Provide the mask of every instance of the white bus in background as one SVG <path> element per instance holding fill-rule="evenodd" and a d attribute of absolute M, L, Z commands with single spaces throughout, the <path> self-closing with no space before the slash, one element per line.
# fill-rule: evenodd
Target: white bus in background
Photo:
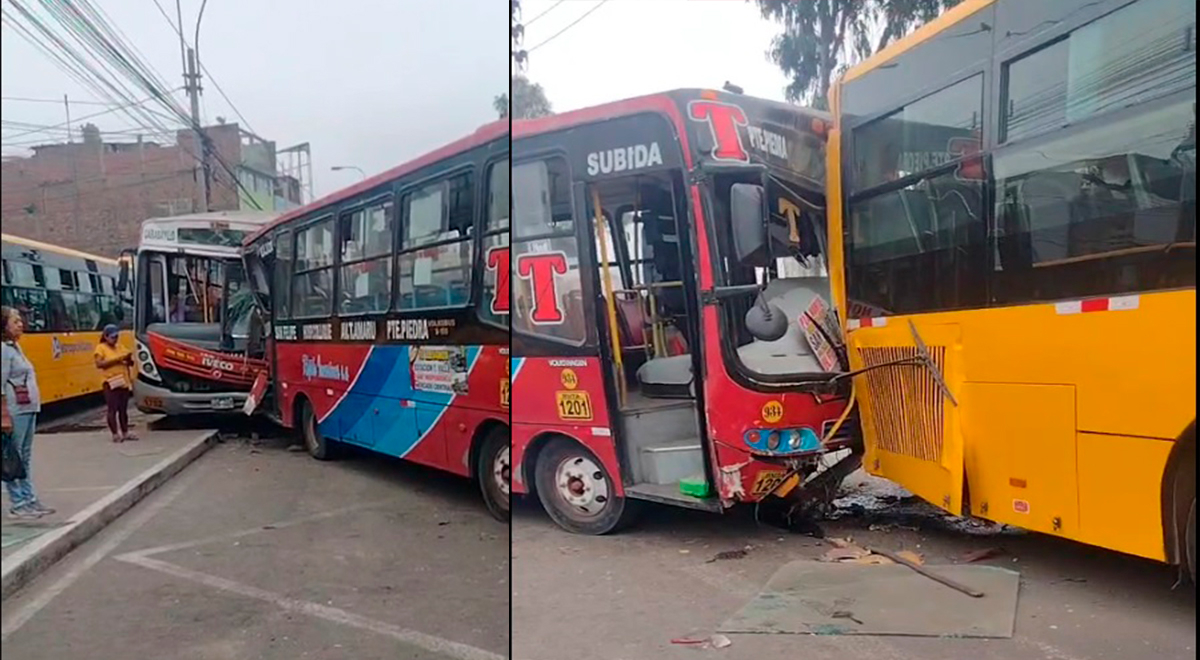
<path fill-rule="evenodd" d="M 245 403 L 255 378 L 268 367 L 253 324 L 254 300 L 246 281 L 241 252 L 243 239 L 278 217 L 274 212 L 234 212 L 203 213 L 145 220 L 137 249 L 127 250 L 117 286 L 130 293 L 134 303 L 134 332 L 138 375 L 134 385 L 134 403 L 142 412 L 175 415 L 239 411 Z M 127 264 L 133 263 L 132 277 Z"/>

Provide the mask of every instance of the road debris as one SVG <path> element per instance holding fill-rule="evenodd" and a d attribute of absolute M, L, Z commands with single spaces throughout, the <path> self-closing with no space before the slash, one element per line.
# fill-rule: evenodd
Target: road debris
<path fill-rule="evenodd" d="M 871 552 L 882 555 L 899 564 L 903 565 L 928 578 L 971 597 L 976 598 L 981 598 L 986 594 L 977 590 L 934 572 L 900 554 L 880 549 L 876 549 Z"/>
<path fill-rule="evenodd" d="M 717 561 L 741 559 L 746 557 L 753 548 L 753 546 L 747 545 L 744 548 L 719 552 L 715 555 L 706 561 L 706 563 L 712 563 Z"/>
<path fill-rule="evenodd" d="M 988 547 L 980 549 L 973 550 L 965 553 L 959 557 L 959 563 L 972 563 L 1001 556 L 1005 553 L 1005 549 L 998 547 Z"/>
<path fill-rule="evenodd" d="M 683 637 L 670 640 L 670 644 L 679 645 L 693 646 L 701 648 L 712 648 L 721 649 L 726 648 L 732 645 L 732 641 L 728 636 L 721 634 L 713 634 L 713 635 L 701 638 L 693 637 Z"/>

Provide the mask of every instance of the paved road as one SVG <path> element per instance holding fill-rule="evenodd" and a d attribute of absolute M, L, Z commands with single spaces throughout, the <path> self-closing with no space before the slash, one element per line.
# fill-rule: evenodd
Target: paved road
<path fill-rule="evenodd" d="M 707 635 L 747 602 L 780 566 L 795 559 L 817 558 L 830 547 L 824 542 L 756 525 L 749 515 L 725 517 L 665 508 L 657 509 L 634 528 L 616 536 L 596 538 L 571 535 L 556 528 L 534 503 L 517 505 L 513 526 L 513 657 L 517 660 L 668 660 L 706 656 L 763 660 L 963 660 L 1126 660 L 1144 657 L 1168 660 L 1196 657 L 1195 596 L 1170 591 L 1176 574 L 1169 568 L 1040 536 L 970 537 L 954 531 L 871 530 L 861 519 L 824 524 L 826 535 L 848 537 L 875 547 L 918 550 L 932 563 L 950 563 L 969 550 L 1002 544 L 1009 555 L 987 562 L 1021 570 L 1022 580 L 1015 638 L 1007 640 L 927 639 L 889 637 L 732 635 L 730 648 L 701 650 L 669 643 L 673 638 Z M 708 562 L 717 552 L 753 546 L 745 558 Z"/>
<path fill-rule="evenodd" d="M 3 649 L 6 660 L 251 659 L 500 659 L 506 654 L 509 640 L 509 528 L 489 518 L 472 484 L 395 461 L 366 456 L 324 464 L 274 445 L 255 448 L 239 441 L 218 446 L 3 606 Z"/>

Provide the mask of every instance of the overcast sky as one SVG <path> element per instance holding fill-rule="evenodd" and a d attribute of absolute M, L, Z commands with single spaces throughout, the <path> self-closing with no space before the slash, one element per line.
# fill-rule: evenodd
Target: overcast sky
<path fill-rule="evenodd" d="M 466 134 L 495 117 L 491 99 L 509 87 L 509 4 L 502 0 L 209 0 L 202 23 L 200 46 L 204 64 L 256 132 L 284 147 L 306 141 L 312 144 L 317 195 L 357 182 L 355 172 L 330 172 L 331 165 L 355 165 L 370 174 L 398 164 Z M 63 132 L 20 135 L 8 121 L 55 125 L 64 123 L 63 93 L 78 102 L 97 100 L 5 24 L 3 28 L 0 84 L 3 96 L 58 100 L 57 104 L 3 100 L 5 156 L 21 152 L 10 145 L 44 137 L 49 143 L 66 138 Z M 165 80 L 182 87 L 179 39 L 151 0 L 94 0 Z M 204 119 L 211 124 L 219 115 L 238 122 L 237 115 L 216 91 L 210 80 L 205 80 Z M 133 129 L 132 121 L 117 113 L 89 119 L 103 130 L 122 131 Z M 201 0 L 182 0 L 186 32 L 190 42 Z M 106 110 L 103 106 L 80 104 L 71 108 L 74 118 Z M 158 0 L 174 20 L 175 0 Z M 40 3 L 24 0 L 30 8 Z"/>
<path fill-rule="evenodd" d="M 787 78 L 764 55 L 778 27 L 762 19 L 756 4 L 742 0 L 610 0 L 556 38 L 555 34 L 597 5 L 601 0 L 569 0 L 557 6 L 553 0 L 523 0 L 522 10 L 526 23 L 525 47 L 530 50 L 528 76 L 543 85 L 555 111 L 564 111 L 643 94 L 683 87 L 721 87 L 727 80 L 744 88 L 747 94 L 783 101 Z"/>

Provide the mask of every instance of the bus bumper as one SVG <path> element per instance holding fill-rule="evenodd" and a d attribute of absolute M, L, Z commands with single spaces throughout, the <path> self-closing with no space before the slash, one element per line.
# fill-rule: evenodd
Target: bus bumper
<path fill-rule="evenodd" d="M 199 414 L 221 414 L 232 413 L 241 414 L 249 392 L 184 393 L 176 392 L 140 380 L 135 382 L 133 397 L 136 408 L 143 413 L 173 416 Z"/>

